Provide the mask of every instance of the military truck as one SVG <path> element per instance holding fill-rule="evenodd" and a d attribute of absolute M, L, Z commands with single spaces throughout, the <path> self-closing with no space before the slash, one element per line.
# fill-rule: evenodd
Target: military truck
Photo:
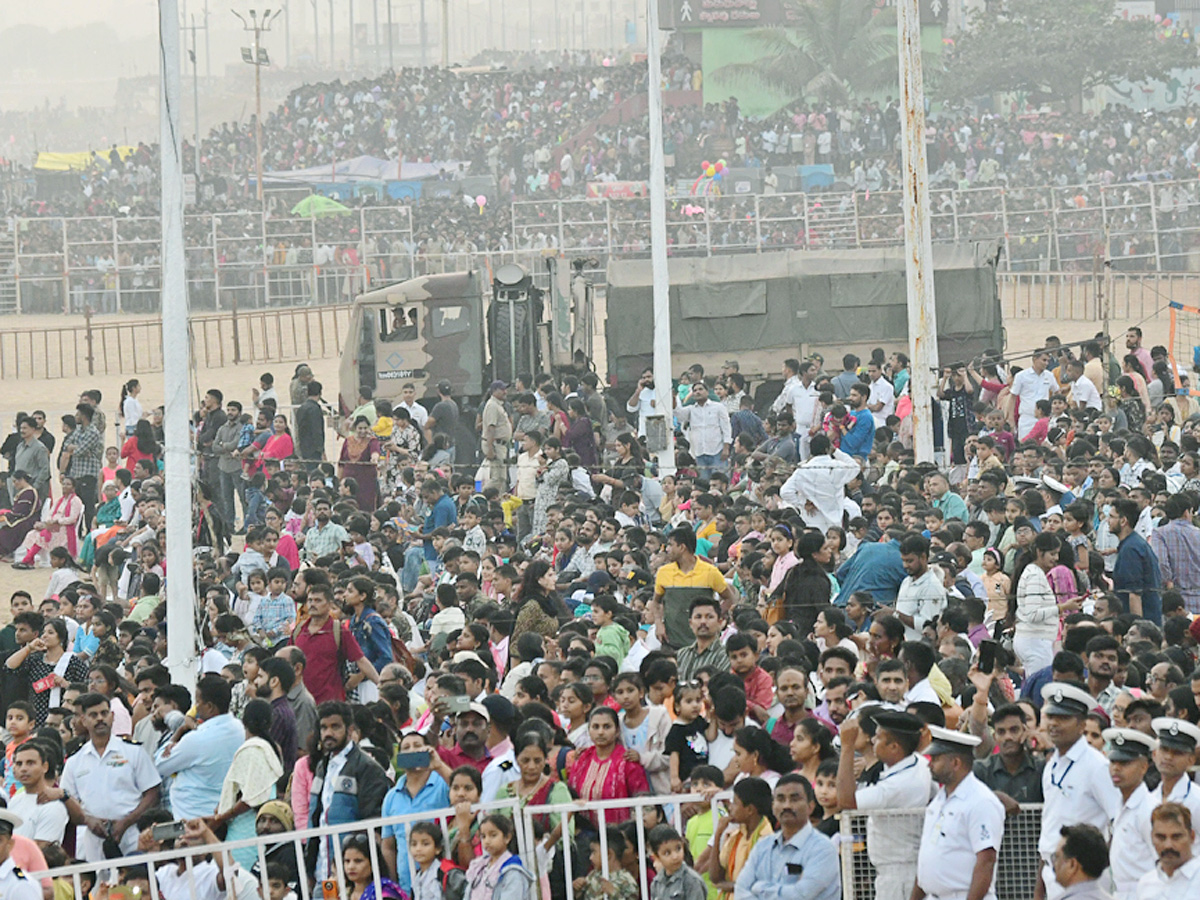
<path fill-rule="evenodd" d="M 873 346 L 907 350 L 907 289 L 903 246 L 863 250 L 785 251 L 669 260 L 672 370 L 677 374 L 695 362 L 714 372 L 725 359 L 738 361 L 741 372 L 752 379 L 778 378 L 782 359 L 820 353 L 831 371 L 839 371 L 842 356 L 850 351 L 866 361 Z M 986 348 L 1002 348 L 1004 339 L 996 274 L 1000 245 L 992 243 L 935 244 L 934 259 L 939 359 L 944 363 L 970 359 Z M 609 382 L 621 393 L 635 384 L 643 369 L 652 364 L 653 312 L 651 263 L 647 260 L 610 261 L 607 272 L 605 336 Z"/>
<path fill-rule="evenodd" d="M 345 413 L 354 408 L 359 387 L 370 387 L 376 398 L 398 400 L 405 384 L 415 383 L 419 399 L 434 399 L 438 382 L 448 381 L 456 398 L 471 404 L 478 401 L 495 378 L 511 382 L 519 372 L 583 373 L 591 366 L 593 333 L 593 287 L 582 275 L 583 267 L 592 260 L 579 259 L 569 263 L 560 256 L 544 257 L 543 288 L 535 284 L 534 273 L 514 262 L 499 266 L 491 276 L 480 270 L 425 276 L 384 286 L 361 295 L 355 301 L 339 371 L 340 406 Z"/>

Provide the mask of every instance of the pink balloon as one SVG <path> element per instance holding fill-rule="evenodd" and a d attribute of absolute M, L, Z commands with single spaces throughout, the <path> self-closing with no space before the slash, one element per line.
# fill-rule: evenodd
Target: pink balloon
<path fill-rule="evenodd" d="M 484 207 L 487 202 L 486 196 L 481 194 L 476 197 L 475 200 L 476 205 L 480 207 Z"/>

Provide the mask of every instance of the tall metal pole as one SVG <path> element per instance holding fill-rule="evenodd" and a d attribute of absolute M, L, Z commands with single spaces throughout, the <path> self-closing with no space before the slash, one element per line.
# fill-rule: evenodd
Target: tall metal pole
<path fill-rule="evenodd" d="M 648 90 L 648 105 L 650 133 L 650 206 L 653 318 L 653 367 L 657 408 L 656 413 L 666 416 L 666 447 L 657 454 L 659 477 L 675 473 L 675 447 L 672 405 L 671 327 L 669 301 L 669 278 L 667 250 L 665 163 L 663 143 L 661 72 L 661 33 L 658 26 L 658 0 L 646 0 L 647 14 Z"/>
<path fill-rule="evenodd" d="M 161 297 L 164 374 L 165 497 L 167 513 L 166 561 L 174 575 L 167 583 L 168 649 L 166 663 L 174 683 L 194 688 L 196 656 L 192 545 L 191 449 L 188 394 L 190 355 L 183 219 L 184 207 L 181 136 L 181 46 L 177 0 L 159 0 L 160 60 L 160 139 L 162 292 Z"/>
<path fill-rule="evenodd" d="M 254 56 L 256 107 L 255 132 L 256 150 L 256 197 L 261 207 L 263 199 L 262 141 L 262 128 L 261 117 L 262 113 L 261 98 L 261 63 L 259 55 L 261 27 L 256 21 L 253 52 Z"/>
<path fill-rule="evenodd" d="M 210 28 L 208 4 L 208 0 L 204 0 L 203 12 L 204 18 L 206 66 L 206 80 L 211 81 L 212 76 L 211 59 Z"/>
<path fill-rule="evenodd" d="M 372 0 L 373 16 L 373 37 L 374 49 L 372 55 L 372 61 L 377 66 L 379 61 L 380 47 L 380 25 L 378 0 Z"/>
<path fill-rule="evenodd" d="M 319 4 L 320 0 L 310 0 L 313 8 L 314 41 L 313 56 L 314 65 L 319 65 L 319 49 L 320 45 L 319 24 Z"/>
<path fill-rule="evenodd" d="M 934 462 L 934 438 L 931 408 L 938 364 L 937 329 L 925 135 L 924 103 L 919 12 L 919 0 L 897 0 L 898 37 L 902 111 L 904 209 L 909 343 L 912 368 L 909 386 L 912 403 L 914 451 L 917 462 Z"/>
<path fill-rule="evenodd" d="M 197 190 L 199 190 L 200 162 L 201 164 L 199 105 L 198 100 L 198 64 L 196 40 L 196 26 L 193 15 L 191 26 L 191 59 L 193 66 L 193 96 L 194 118 L 194 168 Z"/>
<path fill-rule="evenodd" d="M 442 37 L 442 68 L 449 68 L 449 0 L 442 0 L 442 15 L 441 19 Z"/>
<path fill-rule="evenodd" d="M 394 49 L 394 30 L 393 21 L 392 0 L 387 0 L 387 34 L 388 60 L 389 70 L 395 72 Z"/>
<path fill-rule="evenodd" d="M 349 68 L 353 69 L 355 52 L 354 19 L 354 0 L 348 0 L 348 54 Z"/>
<path fill-rule="evenodd" d="M 335 26 L 334 5 L 333 0 L 328 0 L 329 10 L 329 63 L 331 68 L 336 66 L 335 37 Z"/>

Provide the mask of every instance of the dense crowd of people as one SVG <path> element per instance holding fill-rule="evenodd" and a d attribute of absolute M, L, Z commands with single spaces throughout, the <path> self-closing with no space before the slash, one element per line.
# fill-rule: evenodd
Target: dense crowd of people
<path fill-rule="evenodd" d="M 1200 740 L 1200 528 L 1200 412 L 1175 387 L 1167 355 L 1135 330 L 1068 348 L 1051 336 L 1024 369 L 994 352 L 941 373 L 934 405 L 939 465 L 913 461 L 909 359 L 878 348 L 867 361 L 783 360 L 783 388 L 769 408 L 757 408 L 735 361 L 712 374 L 695 365 L 662 391 L 647 372 L 626 404 L 605 396 L 595 376 L 522 375 L 468 408 L 442 382 L 436 402 L 419 402 L 413 385 L 394 404 L 363 390 L 349 415 L 334 414 L 307 365 L 285 384 L 269 374 L 238 400 L 211 389 L 196 414 L 195 568 L 181 575 L 163 568 L 164 510 L 161 416 L 131 381 L 107 417 L 101 392 L 88 391 L 58 442 L 35 410 L 0 449 L 11 469 L 0 546 L 16 568 L 50 568 L 44 595 L 12 594 L 12 623 L 0 631 L 0 686 L 6 710 L 0 880 L 37 892 L 24 870 L 194 845 L 205 896 L 250 898 L 265 876 L 273 899 L 341 877 L 351 898 L 381 889 L 391 898 L 567 897 L 575 897 L 633 900 L 646 873 L 652 897 L 840 898 L 839 842 L 849 816 L 866 815 L 866 847 L 880 900 L 993 897 L 996 879 L 1042 897 L 1184 898 L 1200 889 L 1200 855 L 1193 855 L 1200 794 L 1193 780 Z M 200 672 L 194 686 L 169 682 L 164 584 L 173 576 L 195 579 Z M 616 800 L 601 824 L 593 806 L 534 818 L 534 845 L 517 855 L 513 811 L 475 814 L 471 805 L 502 799 L 526 806 Z M 646 417 L 670 406 L 678 436 L 674 473 L 660 472 L 644 451 Z M 1036 849 L 1003 834 L 1027 804 L 1042 804 Z M 184 867 L 157 869 L 157 890 L 167 900 L 190 896 Z M 433 821 L 382 827 L 375 847 L 356 821 L 427 812 Z M 301 861 L 286 834 L 308 826 L 345 826 L 342 837 L 306 841 Z M 209 846 L 254 835 L 271 836 L 263 872 L 255 850 L 224 852 Z M 148 872 L 132 861 L 121 881 L 146 891 Z M 675 806 L 669 795 L 686 792 L 716 800 Z M 650 855 L 638 855 L 640 818 Z"/>
<path fill-rule="evenodd" d="M 610 222 L 603 213 L 571 210 L 538 212 L 514 227 L 510 200 L 579 200 L 591 182 L 644 181 L 649 170 L 645 111 L 631 108 L 616 125 L 602 123 L 602 115 L 645 93 L 646 65 L 587 58 L 560 60 L 552 57 L 494 70 L 404 69 L 349 81 L 319 82 L 298 87 L 264 119 L 264 167 L 267 172 L 328 165 L 363 155 L 442 167 L 411 207 L 412 224 L 373 238 L 333 224 L 317 242 L 287 233 L 263 235 L 236 216 L 256 208 L 251 183 L 255 149 L 253 121 L 222 123 L 203 138 L 197 212 L 221 215 L 218 226 L 197 216 L 189 242 L 197 271 L 245 265 L 248 280 L 261 261 L 348 267 L 369 260 L 387 277 L 408 277 L 416 259 L 464 253 L 552 249 L 641 253 L 649 243 L 645 217 L 633 205 Z M 1185 108 L 1146 113 L 1113 104 L 1093 114 L 983 114 L 948 108 L 931 117 L 927 136 L 938 240 L 1022 236 L 1008 249 L 1016 264 L 1038 265 L 1053 255 L 1061 267 L 1090 266 L 1109 226 L 1109 255 L 1139 265 L 1179 267 L 1190 249 L 1200 201 L 1194 181 L 1198 136 L 1195 117 Z M 898 105 L 892 98 L 833 107 L 794 103 L 767 117 L 746 117 L 733 96 L 721 103 L 672 102 L 664 114 L 665 148 L 672 176 L 689 182 L 706 159 L 761 171 L 762 210 L 741 195 L 698 219 L 687 204 L 675 205 L 670 239 L 676 252 L 890 243 L 901 236 Z M 28 200 L 13 186 L 7 211 L 12 229 L 15 217 L 144 217 L 152 226 L 158 199 L 157 147 L 143 141 L 127 155 L 99 149 L 72 189 Z M 110 271 L 121 271 L 122 295 L 152 294 L 156 286 L 157 248 L 130 223 L 114 241 L 110 224 L 74 222 L 65 242 L 76 249 L 63 260 L 63 228 L 21 230 L 25 276 L 57 275 L 62 266 L 96 272 L 92 292 L 114 302 Z M 779 171 L 816 164 L 831 165 L 839 197 L 827 204 L 780 196 Z M 683 56 L 664 58 L 664 87 L 694 98 L 703 86 L 702 73 Z M 494 186 L 483 209 L 458 193 L 438 197 L 438 182 L 457 183 L 464 175 L 489 177 Z M 269 217 L 284 220 L 295 197 L 268 203 Z M 395 204 L 368 192 L 347 202 L 371 207 Z M 339 293 L 328 286 L 297 285 L 295 291 L 309 297 Z M 1177 182 L 1151 201 L 1141 184 Z M 999 187 L 1004 189 L 1009 219 L 1001 221 Z M 387 259 L 392 251 L 406 258 L 402 266 Z"/>

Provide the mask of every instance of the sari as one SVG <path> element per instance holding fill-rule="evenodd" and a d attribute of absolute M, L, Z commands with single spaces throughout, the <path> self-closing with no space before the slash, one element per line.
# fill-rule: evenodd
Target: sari
<path fill-rule="evenodd" d="M 65 547 L 73 559 L 79 555 L 79 530 L 83 520 L 84 506 L 82 500 L 74 493 L 62 496 L 52 507 L 49 516 L 44 519 L 44 528 L 30 531 L 22 545 L 26 549 L 25 558 L 30 563 L 39 551 L 47 551 L 60 547 Z"/>
<path fill-rule="evenodd" d="M 83 541 L 79 556 L 79 563 L 87 569 L 94 565 L 96 549 L 106 544 L 119 529 L 121 506 L 119 499 L 115 498 L 104 502 L 96 511 L 95 516 L 96 528 L 87 533 Z"/>
<path fill-rule="evenodd" d="M 649 784 L 641 763 L 624 760 L 625 747 L 618 741 L 605 759 L 600 758 L 595 746 L 588 747 L 580 752 L 568 774 L 567 784 L 581 800 L 607 800 L 624 799 L 649 792 Z M 627 821 L 630 817 L 629 809 L 611 809 L 606 811 L 606 825 Z M 583 813 L 593 828 L 597 827 L 597 819 L 593 813 Z"/>
<path fill-rule="evenodd" d="M 266 442 L 261 453 L 261 459 L 284 460 L 294 456 L 294 443 L 291 435 L 286 432 L 282 434 L 273 434 Z"/>
<path fill-rule="evenodd" d="M 27 487 L 18 494 L 13 503 L 12 508 L 5 513 L 5 523 L 0 526 L 0 554 L 10 555 L 21 545 L 37 520 L 38 497 L 37 492 L 33 487 Z"/>
<path fill-rule="evenodd" d="M 345 439 L 339 458 L 340 464 L 339 478 L 354 477 L 358 485 L 356 498 L 360 512 L 369 513 L 378 507 L 378 467 L 371 457 L 381 455 L 381 446 L 379 440 L 373 437 L 363 441 L 352 435 Z"/>

